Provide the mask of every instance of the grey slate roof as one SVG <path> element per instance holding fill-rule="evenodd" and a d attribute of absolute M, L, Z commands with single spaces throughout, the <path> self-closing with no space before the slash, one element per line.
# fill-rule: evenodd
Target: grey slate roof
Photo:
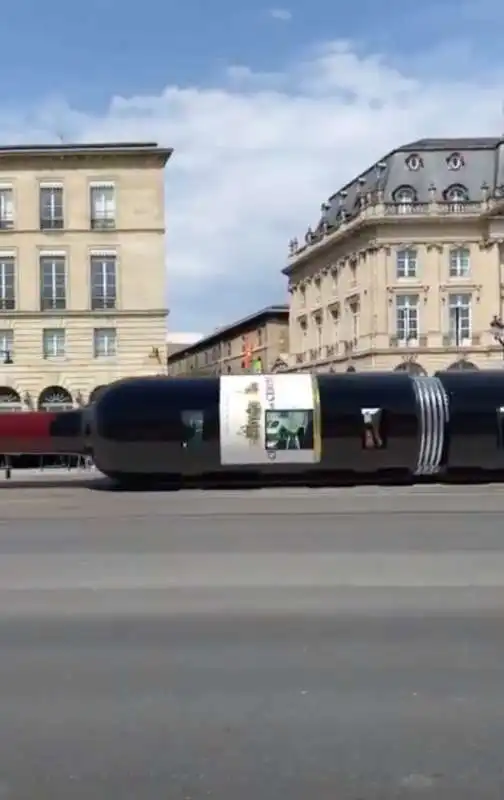
<path fill-rule="evenodd" d="M 483 137 L 479 138 L 423 139 L 403 145 L 389 153 L 339 190 L 322 207 L 322 214 L 316 230 L 324 226 L 337 227 L 344 217 L 351 218 L 357 211 L 360 199 L 378 192 L 383 193 L 383 203 L 393 203 L 410 194 L 412 202 L 426 203 L 430 200 L 442 201 L 452 199 L 454 190 L 463 196 L 466 202 L 480 202 L 483 197 L 483 192 L 488 191 L 488 196 L 504 196 L 504 138 Z"/>
<path fill-rule="evenodd" d="M 56 144 L 0 145 L 0 159 L 9 159 L 22 157 L 53 158 L 70 155 L 114 155 L 135 156 L 144 154 L 160 156 L 165 163 L 173 153 L 173 149 L 159 146 L 156 142 L 108 142 L 103 143 L 60 143 Z"/>
<path fill-rule="evenodd" d="M 289 315 L 289 306 L 286 304 L 279 304 L 265 307 L 234 322 L 219 328 L 195 342 L 183 347 L 171 356 L 168 357 L 168 364 L 173 363 L 186 357 L 203 351 L 214 345 L 233 339 L 244 333 L 246 333 L 252 329 L 271 321 L 279 320 L 287 322 Z"/>

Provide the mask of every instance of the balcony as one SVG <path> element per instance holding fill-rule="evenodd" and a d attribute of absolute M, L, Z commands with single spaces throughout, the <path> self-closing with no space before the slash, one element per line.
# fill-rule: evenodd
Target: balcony
<path fill-rule="evenodd" d="M 90 226 L 92 230 L 111 230 L 115 229 L 116 225 L 115 217 L 103 216 L 99 216 L 91 218 L 90 222 Z"/>
<path fill-rule="evenodd" d="M 439 202 L 435 201 L 418 203 L 384 203 L 376 193 L 372 198 L 336 223 L 331 225 L 327 224 L 321 225 L 315 230 L 309 228 L 302 242 L 295 238 L 291 240 L 289 244 L 288 261 L 289 265 L 284 272 L 288 273 L 290 265 L 294 265 L 297 261 L 306 257 L 362 226 L 375 224 L 381 220 L 388 220 L 392 217 L 399 221 L 406 219 L 448 218 L 455 217 L 466 219 L 477 217 L 495 211 L 502 201 L 496 198 L 484 199 L 480 201 L 456 202 Z"/>
<path fill-rule="evenodd" d="M 389 338 L 389 347 L 393 349 L 402 349 L 407 348 L 411 349 L 420 348 L 426 348 L 428 345 L 428 337 L 425 335 L 410 336 L 406 338 L 404 335 L 394 335 Z"/>
<path fill-rule="evenodd" d="M 429 213 L 429 203 L 418 203 L 415 202 L 411 203 L 386 203 L 384 206 L 384 216 L 401 216 L 405 215 L 412 216 L 416 216 L 420 215 L 423 216 Z"/>
<path fill-rule="evenodd" d="M 453 333 L 450 333 L 442 335 L 442 346 L 452 348 L 461 348 L 480 345 L 481 337 L 478 335 L 470 335 L 472 334 L 465 335 Z"/>
<path fill-rule="evenodd" d="M 55 216 L 51 217 L 40 217 L 40 230 L 47 231 L 56 231 L 63 230 L 64 226 L 64 221 L 63 217 L 58 217 Z"/>

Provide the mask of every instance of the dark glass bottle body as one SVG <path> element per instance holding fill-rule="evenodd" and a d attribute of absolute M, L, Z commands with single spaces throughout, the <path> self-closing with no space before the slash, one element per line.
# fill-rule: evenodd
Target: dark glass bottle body
<path fill-rule="evenodd" d="M 331 472 L 345 474 L 353 473 L 361 476 L 394 473 L 405 478 L 414 473 L 417 464 L 419 445 L 419 422 L 416 399 L 412 379 L 405 373 L 347 373 L 335 375 L 318 375 L 322 428 L 323 452 L 322 467 Z"/>
<path fill-rule="evenodd" d="M 448 399 L 449 417 L 445 459 L 447 476 L 459 473 L 472 474 L 482 471 L 495 472 L 504 472 L 504 370 L 466 371 L 454 371 L 436 372 L 436 376 L 444 387 Z"/>
<path fill-rule="evenodd" d="M 299 462 L 299 451 L 282 453 L 283 457 L 247 462 L 246 456 L 238 463 L 225 457 L 222 405 L 226 400 L 224 396 L 234 377 L 126 379 L 107 387 L 90 410 L 90 440 L 96 465 L 102 472 L 116 478 L 135 476 L 191 477 L 245 473 L 261 476 L 324 476 L 345 477 L 392 473 L 406 478 L 414 472 L 417 463 L 419 427 L 416 398 L 411 378 L 403 373 L 356 373 L 336 375 L 298 376 L 248 376 L 251 388 L 260 380 L 283 386 L 292 400 L 309 382 L 313 382 L 313 406 L 304 438 L 311 438 L 316 457 Z"/>
<path fill-rule="evenodd" d="M 102 392 L 91 410 L 90 439 L 94 460 L 99 470 L 114 478 L 125 476 L 171 476 L 204 474 L 215 470 L 219 463 L 219 378 L 176 379 L 154 377 L 138 379 L 126 379 L 110 385 Z"/>

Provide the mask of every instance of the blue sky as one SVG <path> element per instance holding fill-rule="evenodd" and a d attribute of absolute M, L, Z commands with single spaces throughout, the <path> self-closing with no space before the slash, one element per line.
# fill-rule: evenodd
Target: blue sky
<path fill-rule="evenodd" d="M 304 0 L 269 6 L 247 0 L 190 0 L 176 4 L 152 0 L 89 0 L 79 5 L 59 0 L 19 0 L 2 10 L 4 79 L 0 84 L 0 135 L 3 140 L 53 139 L 59 132 L 70 139 L 153 138 L 176 149 L 167 170 L 168 292 L 172 328 L 206 331 L 269 303 L 284 300 L 287 291 L 279 270 L 284 266 L 288 239 L 304 230 L 316 218 L 321 202 L 343 182 L 391 147 L 416 136 L 500 133 L 504 131 L 504 95 L 502 41 L 504 30 L 504 6 L 492 0 L 412 3 L 389 0 L 385 6 L 369 0 L 354 3 Z"/>

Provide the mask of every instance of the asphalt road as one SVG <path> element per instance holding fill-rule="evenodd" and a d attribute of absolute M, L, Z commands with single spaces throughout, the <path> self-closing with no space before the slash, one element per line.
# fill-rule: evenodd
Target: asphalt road
<path fill-rule="evenodd" d="M 68 482 L 59 489 L 38 482 L 30 488 L 7 487 L 0 492 L 0 800 L 232 800 L 389 800 L 397 798 L 503 800 L 504 783 L 504 487 L 487 487 L 186 493 L 106 493 Z"/>

